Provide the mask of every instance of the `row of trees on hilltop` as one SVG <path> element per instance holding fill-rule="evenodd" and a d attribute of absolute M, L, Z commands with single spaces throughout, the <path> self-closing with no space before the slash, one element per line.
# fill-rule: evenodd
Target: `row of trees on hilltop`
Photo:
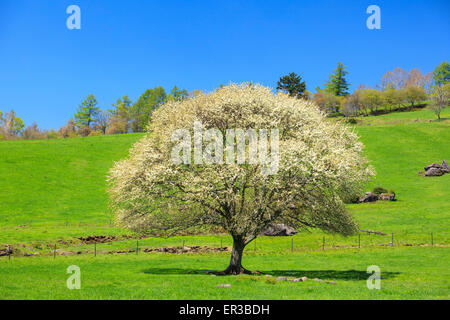
<path fill-rule="evenodd" d="M 154 111 L 161 105 L 170 100 L 174 100 L 179 101 L 187 98 L 190 94 L 184 89 L 180 90 L 175 86 L 168 94 L 163 87 L 159 86 L 154 88 L 146 90 L 134 104 L 127 94 L 117 99 L 116 103 L 112 104 L 112 108 L 107 110 L 101 110 L 98 106 L 98 102 L 94 95 L 91 94 L 83 100 L 74 116 L 73 120 L 69 120 L 68 126 L 69 134 L 79 134 L 83 136 L 94 134 L 116 134 L 134 132 L 143 132 L 148 124 Z"/>
<path fill-rule="evenodd" d="M 313 100 L 322 110 L 331 115 L 343 114 L 346 118 L 362 115 L 377 114 L 380 109 L 391 111 L 395 109 L 404 108 L 413 109 L 419 103 L 431 98 L 430 107 L 440 119 L 440 112 L 447 106 L 450 95 L 449 90 L 450 66 L 448 62 L 443 62 L 435 68 L 434 73 L 428 73 L 424 75 L 420 69 L 414 68 L 408 72 L 400 68 L 396 68 L 392 71 L 388 72 L 382 77 L 381 82 L 375 89 L 361 85 L 350 95 L 349 90 L 350 84 L 347 79 L 348 72 L 342 63 L 338 63 L 337 67 L 330 76 L 323 89 L 318 87 L 313 95 L 307 91 L 305 81 L 298 75 L 294 73 L 281 77 L 277 84 L 277 89 L 299 98 Z"/>
<path fill-rule="evenodd" d="M 117 134 L 133 132 L 141 132 L 145 131 L 154 111 L 161 105 L 172 100 L 178 101 L 199 93 L 196 91 L 190 93 L 175 86 L 168 94 L 162 86 L 146 90 L 135 103 L 126 95 L 117 99 L 116 103 L 112 104 L 110 109 L 104 110 L 100 108 L 98 99 L 93 94 L 89 94 L 79 105 L 73 117 L 63 126 L 57 130 L 41 130 L 35 122 L 26 128 L 23 120 L 17 116 L 15 112 L 11 111 L 4 114 L 0 110 L 0 140 L 31 139 L 48 139 L 65 138 L 81 136 L 108 134 Z"/>
<path fill-rule="evenodd" d="M 425 74 L 417 68 L 406 71 L 401 68 L 397 68 L 384 74 L 379 85 L 373 88 L 361 84 L 353 93 L 349 92 L 350 84 L 347 79 L 348 72 L 343 64 L 339 63 L 322 88 L 317 87 L 315 93 L 308 92 L 305 82 L 300 75 L 293 73 L 281 77 L 277 83 L 276 89 L 297 98 L 311 100 L 315 102 L 321 110 L 330 115 L 343 115 L 348 119 L 353 117 L 403 109 L 412 109 L 426 100 L 430 100 L 429 106 L 439 119 L 442 110 L 448 106 L 450 97 L 450 64 L 445 61 L 437 66 L 433 72 Z M 201 90 L 190 92 L 175 86 L 168 94 L 161 85 L 147 90 L 134 103 L 127 94 L 121 97 L 106 110 L 100 108 L 97 98 L 92 94 L 88 95 L 80 104 L 73 117 L 63 126 L 57 130 L 41 130 L 35 122 L 26 128 L 23 121 L 13 110 L 4 113 L 0 112 L 0 140 L 25 139 L 47 139 L 106 134 L 116 134 L 145 131 L 154 111 L 160 106 L 168 101 L 179 101 L 197 95 Z"/>

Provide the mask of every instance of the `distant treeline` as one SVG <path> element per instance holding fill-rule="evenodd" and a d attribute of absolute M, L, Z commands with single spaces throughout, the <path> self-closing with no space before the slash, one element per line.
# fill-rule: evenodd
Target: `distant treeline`
<path fill-rule="evenodd" d="M 146 90 L 135 103 L 126 95 L 118 99 L 112 104 L 110 109 L 102 110 L 99 106 L 99 102 L 93 94 L 89 94 L 80 104 L 73 117 L 63 126 L 56 130 L 41 130 L 35 122 L 26 128 L 22 119 L 17 116 L 14 111 L 3 114 L 0 110 L 0 139 L 8 140 L 23 139 L 50 139 L 109 134 L 117 134 L 135 132 L 143 132 L 150 121 L 153 112 L 161 105 L 170 100 L 182 100 L 199 93 L 196 91 L 190 93 L 184 89 L 179 89 L 175 86 L 168 94 L 162 86 Z"/>
<path fill-rule="evenodd" d="M 421 70 L 416 68 L 406 71 L 401 68 L 397 68 L 384 74 L 380 83 L 374 89 L 361 84 L 351 95 L 348 90 L 349 84 L 346 78 L 348 73 L 345 66 L 340 63 L 330 76 L 329 80 L 325 83 L 324 88 L 317 87 L 313 95 L 306 90 L 306 83 L 295 73 L 282 77 L 278 83 L 277 89 L 282 90 L 292 96 L 300 98 L 313 100 L 319 107 L 323 111 L 329 115 L 342 115 L 346 118 L 372 114 L 377 115 L 381 109 L 388 111 L 405 108 L 412 110 L 417 104 L 426 100 L 431 100 L 430 108 L 434 111 L 439 119 L 441 110 L 447 106 L 450 96 L 450 65 L 447 61 L 437 65 L 433 73 L 423 74 Z"/>
<path fill-rule="evenodd" d="M 406 71 L 401 68 L 396 68 L 392 71 L 385 73 L 380 82 L 374 89 L 362 84 L 350 95 L 349 90 L 350 83 L 346 80 L 348 73 L 343 63 L 338 63 L 337 67 L 330 75 L 323 88 L 317 87 L 314 93 L 310 93 L 307 89 L 306 83 L 301 76 L 293 72 L 280 78 L 275 89 L 297 98 L 315 101 L 319 108 L 329 115 L 342 115 L 349 119 L 360 115 L 378 114 L 380 109 L 390 111 L 401 108 L 414 108 L 417 104 L 426 100 L 431 100 L 430 107 L 440 120 L 440 112 L 448 106 L 450 97 L 450 64 L 445 60 L 436 67 L 432 73 L 423 74 L 421 70 L 416 68 Z M 57 130 L 41 130 L 35 122 L 26 128 L 23 121 L 12 111 L 4 113 L 0 112 L 0 140 L 29 139 L 49 139 L 108 134 L 118 134 L 145 131 L 155 110 L 168 101 L 173 100 L 179 101 L 201 94 L 200 89 L 189 92 L 176 86 L 168 93 L 162 86 L 146 90 L 134 103 L 127 95 L 120 98 L 106 110 L 101 109 L 95 96 L 91 93 L 82 101 L 73 117 L 63 126 Z"/>

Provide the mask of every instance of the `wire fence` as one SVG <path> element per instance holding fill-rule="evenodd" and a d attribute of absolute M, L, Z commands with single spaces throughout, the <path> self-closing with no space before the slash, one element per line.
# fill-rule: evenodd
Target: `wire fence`
<path fill-rule="evenodd" d="M 35 242 L 33 248 L 22 250 L 16 246 L 7 246 L 4 250 L 0 250 L 0 255 L 9 260 L 15 256 L 24 256 L 28 257 L 39 256 L 52 256 L 55 260 L 58 256 L 73 255 L 90 255 L 95 256 L 109 254 L 129 254 L 162 253 L 174 254 L 205 253 L 219 253 L 230 252 L 232 248 L 232 237 L 225 235 L 208 235 L 206 236 L 181 236 L 170 238 L 157 238 L 153 237 L 128 239 L 97 237 L 92 237 L 89 241 L 74 243 L 68 243 L 64 241 L 53 243 L 46 241 Z M 293 237 L 272 237 L 266 236 L 255 239 L 245 249 L 247 253 L 268 253 L 273 252 L 285 254 L 306 251 L 320 251 L 344 249 L 357 249 L 375 247 L 449 247 L 450 234 L 445 232 L 413 233 L 392 233 L 388 234 L 370 231 L 364 231 L 353 237 L 329 236 L 321 234 L 298 234 Z"/>

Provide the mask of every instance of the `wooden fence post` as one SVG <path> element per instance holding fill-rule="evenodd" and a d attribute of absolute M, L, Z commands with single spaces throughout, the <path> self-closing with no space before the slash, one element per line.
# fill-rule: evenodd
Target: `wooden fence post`
<path fill-rule="evenodd" d="M 360 236 L 360 232 L 358 235 L 358 248 L 361 248 L 361 243 Z"/>

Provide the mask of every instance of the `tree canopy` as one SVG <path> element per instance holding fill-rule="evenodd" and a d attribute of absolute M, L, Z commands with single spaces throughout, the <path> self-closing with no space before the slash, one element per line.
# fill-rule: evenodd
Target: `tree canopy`
<path fill-rule="evenodd" d="M 95 120 L 95 118 L 100 109 L 97 107 L 98 103 L 96 98 L 92 93 L 85 98 L 79 106 L 76 113 L 74 117 L 75 124 L 79 127 L 89 127 Z"/>
<path fill-rule="evenodd" d="M 442 110 L 446 108 L 449 104 L 450 98 L 450 82 L 448 82 L 442 85 L 436 85 L 433 90 L 430 96 L 431 100 L 430 109 L 437 115 L 439 122 L 442 118 L 440 117 Z"/>
<path fill-rule="evenodd" d="M 443 85 L 449 82 L 450 82 L 450 63 L 446 61 L 444 61 L 436 67 L 433 73 L 433 78 L 436 85 Z"/>
<path fill-rule="evenodd" d="M 348 95 L 349 84 L 346 79 L 346 75 L 349 73 L 345 70 L 346 68 L 342 63 L 338 62 L 337 67 L 330 76 L 329 80 L 326 82 L 325 87 L 325 91 L 326 91 L 333 94 L 337 96 L 344 96 Z"/>
<path fill-rule="evenodd" d="M 270 89 L 259 85 L 231 84 L 208 94 L 200 94 L 192 98 L 179 101 L 170 101 L 154 112 L 149 133 L 133 146 L 128 157 L 116 163 L 109 173 L 109 193 L 117 224 L 135 231 L 148 234 L 170 235 L 177 231 L 200 225 L 217 225 L 233 236 L 233 247 L 229 267 L 222 273 L 229 274 L 248 272 L 242 265 L 242 256 L 245 246 L 252 241 L 272 222 L 286 223 L 297 228 L 319 228 L 326 231 L 346 235 L 354 234 L 358 228 L 343 204 L 362 191 L 362 187 L 373 173 L 362 154 L 363 146 L 355 133 L 342 124 L 327 121 L 325 116 L 314 103 L 292 97 L 283 93 L 273 94 Z M 261 135 L 264 130 L 278 130 L 280 136 L 270 136 L 270 151 L 274 151 L 273 141 L 277 141 L 278 150 L 277 157 L 270 157 L 269 164 L 277 163 L 277 171 L 272 174 L 264 174 L 265 163 L 251 161 L 251 151 L 257 145 L 260 153 L 267 148 L 267 141 Z M 246 162 L 234 154 L 236 141 L 230 133 L 237 133 L 239 128 L 249 137 L 252 131 L 261 133 L 259 139 L 244 144 Z M 200 159 L 201 164 L 173 161 L 175 147 L 180 145 L 179 129 L 186 133 L 188 138 L 182 150 L 183 159 Z M 224 137 L 233 144 L 223 149 Z M 194 151 L 189 147 L 194 136 Z M 216 161 L 207 161 L 213 153 Z M 228 161 L 223 161 L 222 149 Z"/>
<path fill-rule="evenodd" d="M 0 139 L 7 139 L 16 138 L 23 129 L 25 125 L 23 121 L 20 117 L 17 117 L 15 112 L 12 109 L 11 111 L 4 114 L 0 111 Z"/>
<path fill-rule="evenodd" d="M 306 91 L 306 84 L 304 80 L 303 82 L 301 76 L 293 72 L 291 73 L 280 78 L 280 79 L 277 83 L 277 90 L 280 90 L 288 94 L 292 97 L 303 98 L 307 98 Z"/>
<path fill-rule="evenodd" d="M 140 132 L 145 131 L 146 127 L 148 124 L 154 111 L 161 105 L 167 101 L 167 94 L 163 87 L 159 86 L 151 89 L 146 90 L 139 98 L 133 106 L 132 105 L 131 111 L 133 120 L 132 125 L 133 132 Z"/>

